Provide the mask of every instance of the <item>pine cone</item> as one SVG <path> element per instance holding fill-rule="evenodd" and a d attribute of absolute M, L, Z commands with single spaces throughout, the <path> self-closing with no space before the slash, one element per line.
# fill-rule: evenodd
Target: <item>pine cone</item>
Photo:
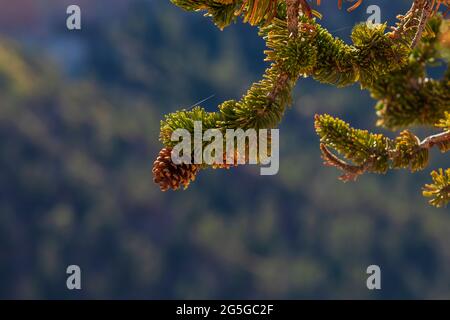
<path fill-rule="evenodd" d="M 155 183 L 159 184 L 161 191 L 166 191 L 170 188 L 174 190 L 178 190 L 182 186 L 186 189 L 189 185 L 191 181 L 194 181 L 199 170 L 199 166 L 194 164 L 183 164 L 177 165 L 172 162 L 171 157 L 172 148 L 163 148 L 159 153 L 157 158 L 154 163 L 152 171 Z"/>

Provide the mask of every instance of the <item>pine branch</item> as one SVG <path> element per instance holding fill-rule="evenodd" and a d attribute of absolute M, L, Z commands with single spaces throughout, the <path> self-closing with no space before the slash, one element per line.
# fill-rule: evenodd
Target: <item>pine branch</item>
<path fill-rule="evenodd" d="M 430 149 L 435 146 L 439 146 L 437 147 L 443 152 L 449 151 L 450 149 L 450 131 L 446 131 L 439 134 L 433 135 L 426 138 L 420 143 L 419 147 L 421 148 Z"/>
<path fill-rule="evenodd" d="M 207 11 L 206 15 L 212 18 L 214 22 L 218 28 L 223 29 L 231 23 L 237 18 L 235 14 L 242 4 L 242 0 L 169 0 L 175 5 L 188 11 Z"/>
<path fill-rule="evenodd" d="M 220 104 L 218 112 L 207 112 L 200 107 L 189 110 L 183 110 L 170 114 L 162 121 L 160 139 L 168 150 L 175 144 L 169 138 L 176 129 L 186 129 L 192 134 L 194 121 L 202 121 L 204 130 L 215 128 L 222 130 L 229 128 L 252 129 L 269 129 L 277 126 L 291 100 L 292 89 L 300 77 L 310 76 L 318 81 L 341 87 L 359 82 L 362 88 L 368 89 L 374 98 L 379 100 L 377 107 L 380 118 L 378 124 L 392 128 L 416 124 L 432 124 L 443 118 L 439 125 L 444 128 L 444 132 L 427 138 L 421 141 L 409 131 L 403 131 L 394 141 L 382 135 L 354 129 L 341 120 L 326 116 L 316 116 L 316 128 L 321 138 L 321 150 L 326 163 L 344 171 L 343 180 L 354 180 L 365 172 L 383 173 L 393 168 L 409 168 L 413 171 L 421 170 L 427 165 L 429 150 L 436 146 L 444 152 L 450 149 L 449 127 L 450 119 L 444 117 L 445 112 L 450 112 L 450 69 L 441 80 L 429 79 L 426 75 L 427 64 L 438 58 L 447 38 L 445 27 L 449 25 L 436 13 L 440 4 L 449 5 L 449 1 L 415 0 L 406 15 L 399 17 L 399 23 L 390 32 L 386 32 L 386 25 L 358 24 L 352 31 L 352 46 L 334 37 L 313 19 L 318 13 L 304 0 L 170 0 L 175 4 L 190 11 L 206 11 L 220 29 L 242 16 L 243 21 L 260 27 L 260 34 L 267 43 L 266 60 L 271 62 L 262 79 L 253 85 L 239 101 L 231 100 Z M 188 184 L 192 176 L 170 183 L 163 175 L 158 178 L 164 188 Z M 329 148 L 335 149 L 353 163 L 348 163 L 332 153 Z M 165 161 L 159 161 L 158 174 L 171 165 Z M 363 2 L 358 1 L 347 10 L 352 11 Z M 338 7 L 342 8 L 342 1 L 338 1 Z"/>
<path fill-rule="evenodd" d="M 421 141 L 417 136 L 406 130 L 401 132 L 400 136 L 393 140 L 383 135 L 370 133 L 368 131 L 351 128 L 350 125 L 339 119 L 326 115 L 315 115 L 315 126 L 321 142 L 320 147 L 325 164 L 340 169 L 344 174 L 339 178 L 345 182 L 354 181 L 361 175 L 368 172 L 379 173 L 385 173 L 391 169 L 409 168 L 413 172 L 424 169 L 428 165 L 429 153 L 432 148 L 436 147 L 442 152 L 450 152 L 450 132 L 449 128 L 450 120 L 450 114 L 447 114 L 447 118 L 438 125 L 445 128 L 444 132 L 427 137 Z M 426 194 L 429 196 L 437 194 L 437 202 L 432 201 L 432 205 L 442 205 L 443 198 L 448 202 L 449 181 L 440 177 L 438 186 L 428 185 Z M 341 159 L 328 149 L 332 148 L 342 155 L 346 160 Z"/>
<path fill-rule="evenodd" d="M 396 39 L 400 39 L 413 30 L 415 30 L 414 38 L 411 44 L 412 48 L 416 47 L 421 37 L 428 20 L 431 16 L 434 10 L 435 0 L 414 0 L 412 6 L 408 12 L 403 16 L 398 16 L 399 20 L 396 27 L 393 27 L 392 37 Z"/>
<path fill-rule="evenodd" d="M 344 163 L 348 165 L 343 159 L 339 164 L 327 148 L 330 147 L 336 150 L 346 158 L 365 170 L 364 171 L 358 170 L 361 174 L 366 172 L 385 173 L 388 169 L 409 168 L 414 172 L 425 168 L 428 162 L 429 150 L 436 146 L 442 152 L 446 152 L 450 150 L 450 129 L 441 133 L 427 137 L 421 141 L 417 136 L 407 130 L 402 131 L 398 137 L 393 140 L 383 135 L 370 133 L 366 130 L 353 129 L 350 125 L 339 119 L 326 115 L 316 115 L 315 120 L 315 125 L 316 131 L 320 138 L 322 146 L 323 155 L 328 164 L 335 166 L 344 171 L 347 171 Z M 356 170 L 354 168 L 349 171 Z"/>
<path fill-rule="evenodd" d="M 300 10 L 300 0 L 286 0 L 287 12 L 287 27 L 289 32 L 291 36 L 297 37 L 298 33 L 299 14 Z"/>
<path fill-rule="evenodd" d="M 377 124 L 392 129 L 404 128 L 413 125 L 432 125 L 444 116 L 445 112 L 450 111 L 450 68 L 442 79 L 431 79 L 426 72 L 428 65 L 435 64 L 441 59 L 445 60 L 445 40 L 448 35 L 450 24 L 448 20 L 442 20 L 438 15 L 429 21 L 427 33 L 423 37 L 419 46 L 413 51 L 407 64 L 400 69 L 377 79 L 369 89 L 373 98 L 379 100 L 375 108 L 379 117 Z"/>

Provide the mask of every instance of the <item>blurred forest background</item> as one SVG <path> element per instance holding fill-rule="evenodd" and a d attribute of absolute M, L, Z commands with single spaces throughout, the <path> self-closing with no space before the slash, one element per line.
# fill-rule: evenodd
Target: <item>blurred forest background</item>
<path fill-rule="evenodd" d="M 355 126 L 385 133 L 375 126 L 374 101 L 358 87 L 338 89 L 306 79 L 299 82 L 292 107 L 287 113 L 280 130 L 280 173 L 275 176 L 259 176 L 259 167 L 248 166 L 230 170 L 204 170 L 187 191 L 162 193 L 152 181 L 151 166 L 161 146 L 158 140 L 159 122 L 166 113 L 185 107 L 214 94 L 203 106 L 213 111 L 222 100 L 240 98 L 253 81 L 258 80 L 267 66 L 263 61 L 264 44 L 253 27 L 238 23 L 221 32 L 199 13 L 186 13 L 166 0 L 97 0 L 93 1 L 29 0 L 2 1 L 0 7 L 0 298 L 112 298 L 116 299 L 207 298 L 241 299 L 360 298 L 450 298 L 450 209 L 433 209 L 421 195 L 420 186 L 430 181 L 429 172 L 449 162 L 435 151 L 429 170 L 415 174 L 404 171 L 391 172 L 385 176 L 365 175 L 355 183 L 344 184 L 337 180 L 339 171 L 323 166 L 313 125 L 313 114 L 326 112 L 340 117 Z M 368 1 L 352 14 L 337 10 L 337 1 L 324 1 L 319 10 L 324 16 L 324 22 L 336 35 L 347 39 L 353 24 L 367 19 L 366 9 L 369 4 L 378 4 L 382 9 L 382 20 L 392 23 L 396 14 L 404 12 L 411 1 Z M 77 3 L 82 8 L 82 31 L 68 31 L 65 25 L 67 5 Z M 82 291 L 66 290 L 66 267 L 73 263 L 82 268 Z M 366 268 L 373 263 L 382 268 L 382 291 L 369 291 L 366 287 Z"/>

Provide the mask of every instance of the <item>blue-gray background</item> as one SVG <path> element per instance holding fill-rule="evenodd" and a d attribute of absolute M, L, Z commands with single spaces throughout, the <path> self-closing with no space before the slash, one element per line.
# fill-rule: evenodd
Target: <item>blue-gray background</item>
<path fill-rule="evenodd" d="M 280 299 L 317 298 L 450 298 L 450 218 L 448 209 L 432 209 L 421 195 L 420 187 L 429 181 L 429 170 L 449 164 L 447 159 L 435 152 L 428 171 L 414 174 L 403 171 L 391 172 L 384 176 L 365 175 L 358 182 L 345 184 L 337 180 L 338 171 L 323 166 L 313 125 L 313 114 L 326 112 L 340 117 L 358 127 L 386 133 L 374 125 L 376 117 L 369 94 L 357 87 L 338 89 L 305 79 L 298 82 L 293 105 L 280 126 L 281 164 L 279 175 L 269 177 L 260 175 L 257 167 L 246 167 L 230 170 L 203 171 L 187 191 L 161 193 L 150 177 L 152 163 L 161 146 L 158 141 L 159 123 L 164 114 L 185 107 L 214 94 L 204 105 L 210 111 L 224 100 L 239 98 L 264 73 L 264 45 L 255 28 L 237 23 L 221 32 L 200 13 L 187 13 L 164 0 L 96 1 L 17 0 L 0 2 L 0 298 L 263 298 Z M 352 14 L 337 10 L 337 1 L 325 1 L 319 9 L 324 16 L 323 21 L 336 35 L 347 39 L 352 25 L 367 18 L 365 10 L 369 4 L 380 4 L 383 19 L 392 22 L 396 14 L 405 11 L 411 1 L 367 1 Z M 65 26 L 66 9 L 69 4 L 80 4 L 82 11 L 82 31 L 68 31 Z M 382 268 L 382 291 L 369 291 L 366 287 L 366 268 L 373 263 Z M 66 266 L 78 264 L 82 270 L 82 291 L 66 290 Z"/>

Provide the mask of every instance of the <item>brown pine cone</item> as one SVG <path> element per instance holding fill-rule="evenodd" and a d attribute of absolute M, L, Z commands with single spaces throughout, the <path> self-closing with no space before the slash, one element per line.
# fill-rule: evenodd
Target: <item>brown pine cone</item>
<path fill-rule="evenodd" d="M 152 171 L 154 180 L 155 183 L 159 184 L 161 191 L 166 191 L 170 188 L 174 190 L 178 189 L 182 186 L 186 189 L 189 185 L 191 181 L 194 181 L 199 170 L 199 166 L 194 164 L 183 164 L 177 165 L 172 162 L 171 157 L 172 148 L 163 148 L 159 153 L 157 158 L 154 163 Z"/>

